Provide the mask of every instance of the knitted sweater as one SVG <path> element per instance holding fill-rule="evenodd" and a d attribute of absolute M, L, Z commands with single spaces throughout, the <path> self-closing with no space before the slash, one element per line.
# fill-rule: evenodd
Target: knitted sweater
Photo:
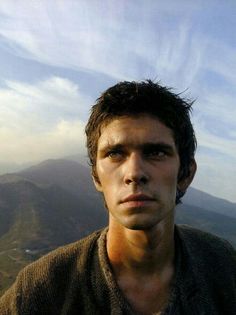
<path fill-rule="evenodd" d="M 72 244 L 59 248 L 24 268 L 19 274 L 15 283 L 4 295 L 0 300 L 0 315 L 68 315 L 83 314 L 87 315 L 100 314 L 111 314 L 116 315 L 135 314 L 118 287 L 108 260 L 106 249 L 106 235 L 107 229 L 96 232 L 85 238 Z M 234 249 L 226 242 L 214 236 L 186 226 L 176 226 L 175 232 L 176 260 L 176 273 L 175 282 L 169 303 L 162 314 L 190 315 L 236 315 L 236 255 Z"/>

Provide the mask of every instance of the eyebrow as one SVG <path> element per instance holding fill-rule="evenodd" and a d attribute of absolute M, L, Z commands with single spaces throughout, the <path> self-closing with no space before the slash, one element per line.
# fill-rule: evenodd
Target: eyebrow
<path fill-rule="evenodd" d="M 138 145 L 134 146 L 138 149 L 143 151 L 156 150 L 163 150 L 168 152 L 171 153 L 175 151 L 175 147 L 172 145 L 165 142 L 147 142 L 149 143 L 145 143 Z M 127 144 L 125 144 L 119 143 L 111 144 L 107 143 L 109 144 L 103 146 L 99 151 L 102 152 L 106 152 L 110 150 L 124 150 L 131 145 Z"/>
<path fill-rule="evenodd" d="M 162 150 L 172 153 L 170 152 L 174 152 L 175 147 L 173 145 L 165 143 L 166 142 L 160 142 L 156 143 L 145 143 L 142 145 L 139 146 L 144 150 Z"/>

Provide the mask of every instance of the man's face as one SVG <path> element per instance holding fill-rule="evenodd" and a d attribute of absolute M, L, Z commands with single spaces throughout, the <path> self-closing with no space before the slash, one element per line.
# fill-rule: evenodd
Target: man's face
<path fill-rule="evenodd" d="M 114 120 L 102 128 L 100 137 L 98 141 L 96 168 L 97 174 L 99 181 L 95 181 L 96 188 L 103 193 L 110 216 L 110 220 L 130 229 L 146 229 L 154 226 L 166 218 L 172 216 L 175 205 L 177 181 L 180 164 L 178 153 L 171 130 L 157 119 L 148 115 L 143 115 L 136 118 L 130 117 L 122 117 Z"/>

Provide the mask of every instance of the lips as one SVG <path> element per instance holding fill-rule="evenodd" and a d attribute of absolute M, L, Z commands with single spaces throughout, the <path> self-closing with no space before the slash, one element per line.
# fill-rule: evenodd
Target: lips
<path fill-rule="evenodd" d="M 143 194 L 139 194 L 141 193 L 137 194 L 132 194 L 123 199 L 122 199 L 121 203 L 131 202 L 146 201 L 154 201 L 154 198 L 151 197 L 147 195 Z"/>

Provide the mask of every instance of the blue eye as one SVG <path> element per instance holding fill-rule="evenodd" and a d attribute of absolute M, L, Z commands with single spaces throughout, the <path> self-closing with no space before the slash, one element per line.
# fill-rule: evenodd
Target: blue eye
<path fill-rule="evenodd" d="M 146 156 L 151 158 L 158 159 L 164 158 L 166 156 L 166 152 L 162 150 L 151 150 L 147 152 L 145 152 L 145 154 Z"/>
<path fill-rule="evenodd" d="M 108 152 L 107 155 L 110 159 L 117 159 L 122 157 L 123 153 L 122 151 L 116 150 L 112 150 Z"/>
<path fill-rule="evenodd" d="M 156 151 L 158 152 L 154 152 L 154 154 L 160 157 L 162 157 L 166 155 L 167 154 L 163 151 Z"/>

